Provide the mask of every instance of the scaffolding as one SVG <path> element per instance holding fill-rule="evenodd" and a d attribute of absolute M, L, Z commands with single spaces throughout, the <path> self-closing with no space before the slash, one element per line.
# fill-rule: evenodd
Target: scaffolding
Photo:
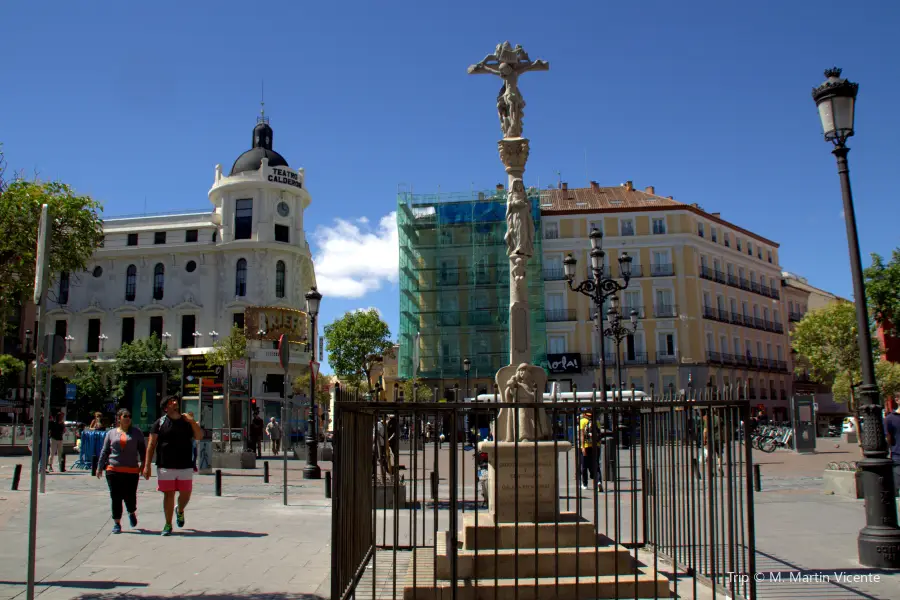
<path fill-rule="evenodd" d="M 399 377 L 410 380 L 414 375 L 413 346 L 419 333 L 418 378 L 425 383 L 464 377 L 463 362 L 467 357 L 471 362 L 470 376 L 474 380 L 492 379 L 497 370 L 509 362 L 509 265 L 504 237 L 506 232 L 506 193 L 503 189 L 490 192 L 420 195 L 401 191 L 398 197 L 398 220 L 400 255 L 400 334 Z M 532 350 L 532 364 L 543 364 L 546 359 L 546 346 L 543 279 L 541 272 L 541 226 L 538 190 L 531 188 L 528 193 L 535 225 L 534 253 L 527 268 Z"/>

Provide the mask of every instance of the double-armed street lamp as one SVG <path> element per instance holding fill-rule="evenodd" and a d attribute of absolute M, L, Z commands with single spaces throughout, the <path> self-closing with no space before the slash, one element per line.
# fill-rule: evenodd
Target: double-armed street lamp
<path fill-rule="evenodd" d="M 64 339 L 65 339 L 66 343 L 66 352 L 67 354 L 71 354 L 71 344 L 75 339 L 75 337 L 70 334 L 67 334 Z"/>
<path fill-rule="evenodd" d="M 589 236 L 591 247 L 590 254 L 592 277 L 587 279 L 576 285 L 574 283 L 577 261 L 570 253 L 564 260 L 564 274 L 570 289 L 588 296 L 594 302 L 595 308 L 594 318 L 596 328 L 600 337 L 599 365 L 601 376 L 602 397 L 605 398 L 607 386 L 606 370 L 604 353 L 605 351 L 602 308 L 605 301 L 628 287 L 631 276 L 631 270 L 632 258 L 624 251 L 618 259 L 620 274 L 625 284 L 620 284 L 617 280 L 611 277 L 604 277 L 603 273 L 605 253 L 602 247 L 602 234 L 597 228 L 592 228 Z"/>
<path fill-rule="evenodd" d="M 634 334 L 638 327 L 638 312 L 634 308 L 630 312 L 630 328 L 620 313 L 618 296 L 613 295 L 610 300 L 610 307 L 607 312 L 607 319 L 608 325 L 603 331 L 603 336 L 611 338 L 615 341 L 615 359 L 616 385 L 619 389 L 619 398 L 622 399 L 622 391 L 624 384 L 622 377 L 622 371 L 621 342 L 629 336 Z"/>
<path fill-rule="evenodd" d="M 871 567 L 888 568 L 900 568 L 900 531 L 894 494 L 892 467 L 883 425 L 883 405 L 875 378 L 869 317 L 848 167 L 846 139 L 854 135 L 854 115 L 858 84 L 841 78 L 841 69 L 832 68 L 825 71 L 826 81 L 812 91 L 822 124 L 825 140 L 833 144 L 841 185 L 857 320 L 858 338 L 862 383 L 858 389 L 861 441 L 864 457 L 858 464 L 865 503 L 866 524 L 858 534 L 858 557 L 861 564 Z"/>
<path fill-rule="evenodd" d="M 99 345 L 99 354 L 102 355 L 104 351 L 105 341 L 108 340 L 108 335 L 102 333 L 98 335 Z"/>
<path fill-rule="evenodd" d="M 163 340 L 165 347 L 166 351 L 168 351 L 169 343 L 169 339 L 173 336 L 168 332 L 163 332 L 161 336 Z"/>
<path fill-rule="evenodd" d="M 303 472 L 303 479 L 321 479 L 321 470 L 317 463 L 318 433 L 318 420 L 315 389 L 315 380 L 318 374 L 312 371 L 313 365 L 316 361 L 316 338 L 317 328 L 316 321 L 322 296 L 314 285 L 305 295 L 307 303 L 307 310 L 310 320 L 310 346 L 311 358 L 309 411 L 308 409 L 306 442 L 307 446 L 307 462 Z"/>

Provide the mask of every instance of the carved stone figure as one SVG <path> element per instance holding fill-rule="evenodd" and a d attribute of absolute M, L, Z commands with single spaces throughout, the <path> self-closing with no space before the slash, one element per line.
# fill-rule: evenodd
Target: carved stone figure
<path fill-rule="evenodd" d="M 506 220 L 507 224 L 507 232 L 505 236 L 508 256 L 519 255 L 529 257 L 533 256 L 534 233 L 535 229 L 530 206 L 522 179 L 514 179 L 507 200 Z"/>
<path fill-rule="evenodd" d="M 498 441 L 507 442 L 548 440 L 552 435 L 549 420 L 543 408 L 501 408 L 498 412 L 495 433 Z M 522 403 L 541 402 L 546 381 L 546 375 L 543 369 L 526 363 L 522 363 L 517 366 L 512 365 L 501 368 L 498 372 L 496 381 L 501 390 L 503 401 L 507 403 Z"/>
<path fill-rule="evenodd" d="M 468 68 L 468 74 L 492 74 L 500 76 L 504 82 L 497 99 L 497 107 L 504 138 L 518 138 L 522 136 L 525 101 L 518 88 L 518 78 L 520 74 L 532 70 L 549 70 L 549 65 L 546 61 L 538 60 L 532 61 L 522 47 L 518 45 L 513 49 L 508 41 L 498 45 L 494 53 L 486 56 L 482 61 Z"/>

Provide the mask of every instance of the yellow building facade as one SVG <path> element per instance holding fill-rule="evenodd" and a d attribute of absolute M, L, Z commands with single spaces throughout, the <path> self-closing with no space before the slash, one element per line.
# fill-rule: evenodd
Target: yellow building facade
<path fill-rule="evenodd" d="M 542 251 L 548 361 L 552 366 L 559 355 L 579 355 L 580 372 L 553 373 L 549 376 L 565 390 L 574 384 L 583 390 L 599 383 L 600 337 L 591 320 L 595 310 L 586 296 L 569 290 L 563 274 L 563 260 L 570 253 L 578 260 L 576 283 L 590 276 L 588 232 L 597 227 L 603 234 L 607 276 L 620 277 L 618 259 L 623 252 L 632 257 L 632 279 L 619 297 L 623 316 L 635 308 L 639 315 L 637 332 L 623 341 L 620 349 L 624 384 L 644 391 L 713 385 L 746 385 L 752 404 L 763 405 L 776 418 L 786 414 L 791 392 L 790 347 L 786 325 L 787 318 L 776 242 L 722 219 L 720 214 L 656 194 L 652 186 L 638 191 L 630 181 L 618 187 L 602 187 L 592 181 L 590 188 L 570 189 L 565 185 L 541 192 Z M 615 345 L 607 339 L 604 351 L 608 384 L 614 383 Z"/>

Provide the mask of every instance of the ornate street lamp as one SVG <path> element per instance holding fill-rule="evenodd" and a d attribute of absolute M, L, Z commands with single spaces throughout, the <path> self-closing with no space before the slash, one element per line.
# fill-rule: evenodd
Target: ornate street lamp
<path fill-rule="evenodd" d="M 306 440 L 307 448 L 307 463 L 303 472 L 303 479 L 321 479 L 321 470 L 317 463 L 318 432 L 317 424 L 318 420 L 315 390 L 315 381 L 317 374 L 310 371 L 310 393 Z M 310 337 L 311 369 L 316 360 L 316 336 L 317 330 L 316 321 L 322 296 L 314 285 L 305 295 L 307 306 L 307 310 L 310 320 Z"/>
<path fill-rule="evenodd" d="M 67 354 L 71 354 L 71 344 L 75 339 L 75 337 L 69 334 L 67 334 L 64 339 L 65 339 L 67 346 L 66 345 L 67 351 L 66 349 Z"/>
<path fill-rule="evenodd" d="M 885 568 L 900 568 L 900 533 L 893 487 L 892 462 L 888 457 L 888 449 L 883 427 L 882 403 L 875 378 L 866 294 L 849 175 L 846 140 L 854 134 L 854 114 L 858 85 L 841 78 L 841 69 L 832 68 L 825 71 L 826 81 L 812 91 L 822 124 L 825 140 L 833 143 L 841 185 L 856 310 L 862 382 L 858 389 L 861 441 L 864 457 L 858 464 L 865 502 L 866 526 L 860 530 L 858 537 L 859 563 L 870 567 Z"/>
<path fill-rule="evenodd" d="M 219 336 L 219 333 L 214 330 L 209 332 L 209 336 L 213 339 L 212 340 L 214 346 Z"/>
<path fill-rule="evenodd" d="M 194 347 L 198 347 L 200 343 L 200 338 L 202 337 L 202 333 L 198 331 L 194 331 L 192 335 L 194 339 Z"/>
<path fill-rule="evenodd" d="M 564 272 L 566 280 L 570 289 L 588 296 L 595 304 L 595 325 L 600 337 L 600 347 L 599 365 L 601 376 L 602 397 L 605 398 L 607 386 L 605 359 L 604 331 L 602 323 L 602 307 L 607 298 L 613 297 L 620 291 L 627 289 L 631 276 L 631 270 L 632 258 L 624 251 L 618 259 L 620 275 L 625 284 L 620 284 L 617 280 L 611 277 L 603 277 L 603 270 L 605 253 L 602 248 L 602 233 L 593 227 L 589 235 L 591 247 L 590 254 L 592 277 L 575 285 L 574 280 L 576 272 L 577 261 L 570 253 L 564 260 Z"/>
<path fill-rule="evenodd" d="M 99 354 L 102 354 L 104 352 L 104 348 L 105 342 L 108 338 L 109 337 L 105 334 L 102 333 L 98 335 L 99 345 Z"/>
<path fill-rule="evenodd" d="M 165 349 L 168 350 L 169 340 L 172 336 L 169 332 L 163 332 L 161 336 L 163 339 L 165 345 Z"/>
<path fill-rule="evenodd" d="M 614 295 L 610 300 L 610 307 L 607 312 L 607 319 L 608 325 L 603 331 L 604 336 L 612 338 L 615 342 L 615 360 L 616 386 L 619 391 L 619 401 L 623 399 L 622 391 L 625 385 L 622 376 L 621 342 L 629 336 L 634 334 L 638 326 L 638 312 L 632 308 L 630 315 L 630 328 L 623 319 L 619 311 L 618 297 Z M 620 438 L 622 448 L 627 449 L 631 447 L 631 422 L 621 423 L 621 429 L 624 433 Z M 619 418 L 621 420 L 629 418 L 622 413 Z"/>

